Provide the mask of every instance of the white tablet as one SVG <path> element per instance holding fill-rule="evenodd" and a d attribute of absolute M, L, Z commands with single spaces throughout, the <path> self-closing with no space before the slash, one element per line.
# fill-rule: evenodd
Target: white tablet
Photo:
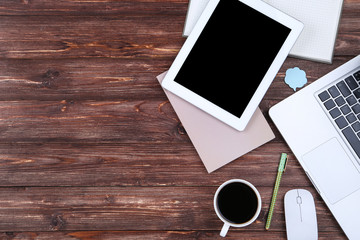
<path fill-rule="evenodd" d="M 246 126 L 276 75 L 303 28 L 303 24 L 273 7 L 259 0 L 210 0 L 204 11 L 181 49 L 162 83 L 163 87 L 234 128 L 240 131 L 244 130 Z"/>

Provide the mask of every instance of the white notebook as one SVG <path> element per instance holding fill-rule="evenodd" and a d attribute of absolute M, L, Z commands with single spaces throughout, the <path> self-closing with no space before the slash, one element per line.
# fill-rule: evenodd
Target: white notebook
<path fill-rule="evenodd" d="M 304 29 L 294 46 L 290 52 L 290 56 L 316 61 L 328 63 L 332 63 L 332 60 L 337 32 L 343 4 L 343 0 L 263 0 L 263 1 L 284 12 L 304 23 Z M 183 35 L 188 36 L 209 0 L 190 0 Z"/>

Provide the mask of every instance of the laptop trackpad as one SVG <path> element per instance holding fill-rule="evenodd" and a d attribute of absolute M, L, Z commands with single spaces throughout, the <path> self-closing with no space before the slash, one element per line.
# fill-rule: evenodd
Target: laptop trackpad
<path fill-rule="evenodd" d="M 332 139 L 324 143 L 315 149 L 307 153 L 303 156 L 303 160 L 310 172 L 311 178 L 315 181 L 319 191 L 327 197 L 329 201 L 333 204 L 347 196 L 360 188 L 360 174 L 336 138 L 332 138 Z"/>

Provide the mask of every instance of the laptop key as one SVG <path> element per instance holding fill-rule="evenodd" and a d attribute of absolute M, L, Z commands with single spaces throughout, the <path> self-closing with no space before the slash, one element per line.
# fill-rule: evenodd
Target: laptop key
<path fill-rule="evenodd" d="M 360 141 L 354 132 L 351 128 L 352 127 L 347 127 L 341 132 L 343 133 L 345 137 L 348 141 L 359 158 L 360 158 Z"/>
<path fill-rule="evenodd" d="M 348 124 L 348 123 L 344 117 L 342 116 L 341 116 L 335 120 L 336 123 L 339 128 L 341 129 L 347 126 Z"/>
<path fill-rule="evenodd" d="M 335 104 L 333 100 L 331 99 L 329 100 L 328 101 L 324 103 L 324 105 L 328 111 L 329 110 L 333 108 L 334 106 L 335 108 Z"/>
<path fill-rule="evenodd" d="M 360 112 L 360 104 L 355 104 L 357 105 L 352 106 L 352 110 L 353 110 L 355 114 L 359 114 Z"/>
<path fill-rule="evenodd" d="M 357 132 L 360 131 L 360 122 L 358 121 L 354 123 L 353 122 L 352 127 L 356 133 Z"/>
<path fill-rule="evenodd" d="M 359 99 L 360 97 L 360 88 L 357 89 L 353 91 L 353 92 L 356 98 Z"/>
<path fill-rule="evenodd" d="M 340 95 L 340 93 L 336 87 L 334 86 L 333 86 L 328 89 L 328 90 L 330 94 L 333 98 L 335 98 Z"/>
<path fill-rule="evenodd" d="M 351 90 L 353 90 L 359 86 L 358 83 L 357 83 L 352 75 L 351 75 L 345 79 L 345 81 Z"/>
<path fill-rule="evenodd" d="M 323 102 L 328 99 L 330 98 L 330 96 L 328 92 L 327 91 L 323 91 L 323 92 L 318 95 L 318 96 L 322 102 Z"/>
<path fill-rule="evenodd" d="M 335 108 L 329 112 L 333 119 L 334 119 L 341 115 L 341 113 L 339 109 L 337 108 Z"/>
<path fill-rule="evenodd" d="M 355 73 L 354 72 L 354 76 L 357 81 L 360 81 L 360 71 L 359 71 Z"/>
<path fill-rule="evenodd" d="M 340 108 L 340 109 L 344 115 L 347 115 L 350 111 L 351 113 L 351 110 L 348 105 L 344 105 L 344 106 Z"/>
<path fill-rule="evenodd" d="M 346 116 L 346 118 L 350 124 L 356 121 L 357 120 L 356 116 L 352 113 L 350 113 L 350 114 Z"/>
<path fill-rule="evenodd" d="M 346 97 L 350 95 L 351 93 L 349 89 L 345 83 L 344 81 L 340 81 L 340 82 L 336 84 L 343 96 Z"/>
<path fill-rule="evenodd" d="M 335 99 L 335 101 L 338 106 L 343 106 L 341 105 L 345 104 L 345 101 L 343 97 L 341 96 L 339 96 L 339 97 Z"/>
<path fill-rule="evenodd" d="M 351 95 L 352 96 L 349 96 L 346 100 L 350 106 L 351 106 L 356 103 L 357 103 L 357 101 L 355 97 Z"/>

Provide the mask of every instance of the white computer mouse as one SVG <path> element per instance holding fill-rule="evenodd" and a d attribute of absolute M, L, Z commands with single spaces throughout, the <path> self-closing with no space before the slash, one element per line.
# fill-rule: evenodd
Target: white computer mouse
<path fill-rule="evenodd" d="M 302 189 L 296 189 L 288 191 L 285 195 L 284 201 L 285 215 L 287 236 L 288 240 L 307 240 L 318 239 L 318 232 L 316 212 L 314 200 L 312 195 L 309 191 Z"/>

